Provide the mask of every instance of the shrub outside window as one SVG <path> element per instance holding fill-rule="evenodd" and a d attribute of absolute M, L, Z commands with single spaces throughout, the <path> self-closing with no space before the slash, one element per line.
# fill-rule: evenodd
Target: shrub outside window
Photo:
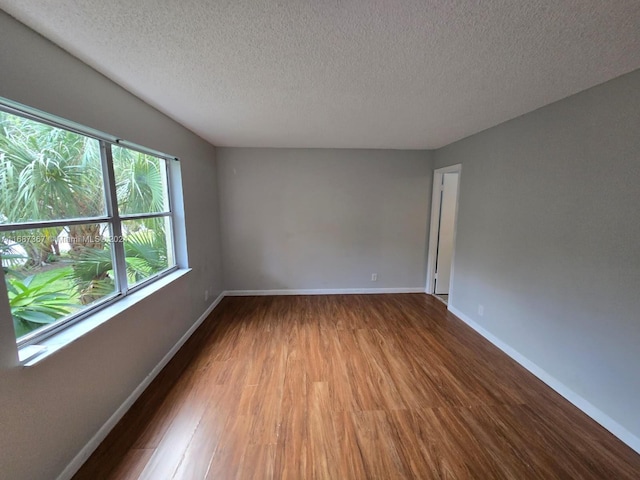
<path fill-rule="evenodd" d="M 19 346 L 33 343 L 70 323 L 175 269 L 172 217 L 168 171 L 168 158 L 120 145 L 112 141 L 69 129 L 45 118 L 40 119 L 0 104 L 0 255 L 17 342 Z"/>

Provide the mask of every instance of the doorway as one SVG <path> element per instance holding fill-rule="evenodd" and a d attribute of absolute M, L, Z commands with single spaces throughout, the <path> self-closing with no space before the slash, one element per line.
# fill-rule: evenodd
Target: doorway
<path fill-rule="evenodd" d="M 449 304 L 452 295 L 454 250 L 457 218 L 459 185 L 461 169 L 461 165 L 455 165 L 450 167 L 441 168 L 434 171 L 434 178 L 428 260 L 426 292 L 435 296 L 446 304 Z"/>

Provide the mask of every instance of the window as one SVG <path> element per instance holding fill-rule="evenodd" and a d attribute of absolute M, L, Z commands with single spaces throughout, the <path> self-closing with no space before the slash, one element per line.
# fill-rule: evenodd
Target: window
<path fill-rule="evenodd" d="M 72 128 L 31 112 L 0 104 L 0 254 L 16 338 L 19 346 L 30 344 L 85 316 L 89 312 L 106 305 L 136 289 L 175 269 L 172 217 L 168 171 L 168 157 L 138 147 L 130 148 L 88 129 Z"/>

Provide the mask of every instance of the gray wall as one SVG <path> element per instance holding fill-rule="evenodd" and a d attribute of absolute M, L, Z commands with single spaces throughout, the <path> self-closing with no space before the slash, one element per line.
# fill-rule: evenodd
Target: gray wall
<path fill-rule="evenodd" d="M 640 243 L 640 71 L 636 71 L 448 146 L 435 152 L 436 167 L 463 163 L 452 297 L 453 306 L 542 368 L 633 433 L 640 436 Z M 479 303 L 484 305 L 484 317 L 477 315 Z"/>
<path fill-rule="evenodd" d="M 424 288 L 427 226 L 432 178 L 432 163 L 429 152 L 422 151 L 311 149 L 262 149 L 220 148 L 218 152 L 224 276 L 226 288 L 231 290 L 389 288 Z M 371 282 L 371 273 L 378 273 L 378 282 Z"/>
<path fill-rule="evenodd" d="M 215 151 L 213 147 L 0 11 L 0 95 L 121 137 L 180 157 L 183 184 L 189 259 L 194 271 L 181 279 L 32 368 L 0 370 L 0 477 L 14 479 L 50 479 L 56 477 L 188 329 L 222 290 L 216 175 Z M 214 296 L 204 303 L 203 292 L 207 288 Z"/>
<path fill-rule="evenodd" d="M 3 478 L 48 479 L 56 477 L 206 308 L 202 292 L 208 288 L 215 296 L 223 289 L 216 184 L 221 192 L 225 287 L 231 289 L 423 287 L 424 283 L 426 239 L 433 163 L 428 152 L 391 151 L 220 149 L 218 179 L 214 148 L 4 14 L 0 12 L 0 95 L 181 157 L 189 257 L 195 271 L 33 368 L 0 371 L 0 468 Z M 452 304 L 633 432 L 640 436 L 638 353 L 640 342 L 640 225 L 636 208 L 640 203 L 640 72 L 635 72 L 439 150 L 435 154 L 436 167 L 463 162 Z M 485 306 L 484 317 L 476 315 L 478 303 Z M 379 273 L 379 282 L 370 282 L 372 272 Z"/>

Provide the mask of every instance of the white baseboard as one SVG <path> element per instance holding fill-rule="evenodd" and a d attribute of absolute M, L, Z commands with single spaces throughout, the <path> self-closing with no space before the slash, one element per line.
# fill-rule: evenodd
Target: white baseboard
<path fill-rule="evenodd" d="M 57 478 L 57 480 L 70 480 L 96 449 L 154 379 L 225 296 L 254 296 L 277 295 L 313 295 L 336 294 L 364 294 L 387 293 L 424 293 L 424 288 L 371 288 L 367 289 L 341 289 L 273 290 L 245 290 L 223 291 L 216 299 L 162 359 L 105 423 L 91 439 L 72 460 Z"/>
<path fill-rule="evenodd" d="M 346 294 L 376 294 L 399 293 L 424 293 L 424 287 L 411 287 L 407 288 L 360 288 L 338 289 L 284 289 L 262 290 L 231 290 L 223 292 L 227 296 L 271 296 L 294 295 L 323 295 Z"/>
<path fill-rule="evenodd" d="M 57 480 L 70 480 L 106 437 L 160 372 L 168 363 L 183 345 L 214 309 L 225 296 L 225 292 L 222 292 L 215 300 L 171 349 L 154 368 L 150 373 L 129 396 L 66 467 L 62 473 L 58 476 Z"/>
<path fill-rule="evenodd" d="M 592 404 L 523 355 L 488 331 L 453 306 L 449 305 L 448 310 L 505 353 L 575 406 L 602 426 L 635 451 L 640 454 L 640 439 L 628 430 Z"/>
<path fill-rule="evenodd" d="M 305 295 L 356 294 L 409 293 L 425 293 L 423 288 L 368 288 L 366 289 L 293 289 L 271 290 L 234 290 L 222 292 L 215 300 L 137 387 L 66 467 L 56 480 L 70 480 L 160 372 L 188 339 L 209 315 L 225 296 Z M 617 422 L 514 349 L 489 332 L 453 306 L 449 305 L 448 310 L 501 350 L 614 435 L 634 450 L 640 454 L 640 439 Z"/>

